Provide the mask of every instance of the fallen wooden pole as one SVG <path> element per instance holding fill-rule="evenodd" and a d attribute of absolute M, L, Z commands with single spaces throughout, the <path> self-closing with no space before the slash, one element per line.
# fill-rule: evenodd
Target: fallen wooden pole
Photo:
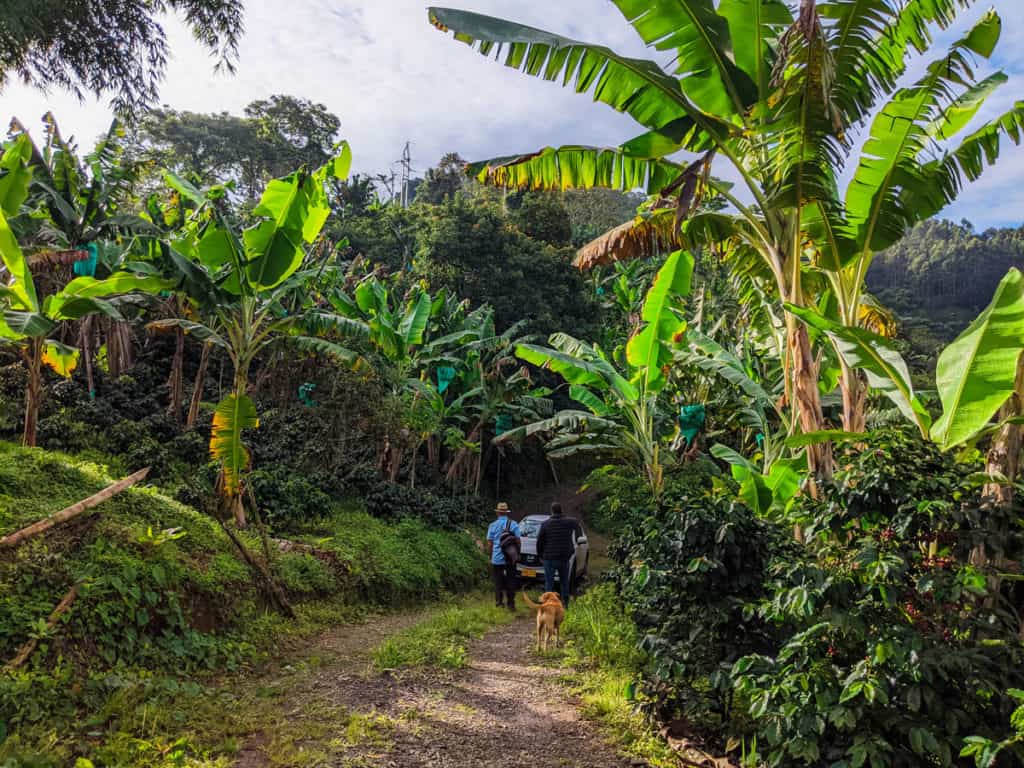
<path fill-rule="evenodd" d="M 51 516 L 7 536 L 0 537 L 0 548 L 13 547 L 25 540 L 35 536 L 57 525 L 65 522 L 98 505 L 130 487 L 142 481 L 148 474 L 150 468 L 147 467 L 111 485 L 99 492 L 62 510 Z"/>
<path fill-rule="evenodd" d="M 75 583 L 52 612 L 47 622 L 47 632 L 52 631 L 62 615 L 66 612 L 78 595 L 79 584 Z M 15 670 L 27 661 L 38 646 L 39 638 L 35 637 L 27 641 L 14 659 L 4 666 L 4 670 Z"/>

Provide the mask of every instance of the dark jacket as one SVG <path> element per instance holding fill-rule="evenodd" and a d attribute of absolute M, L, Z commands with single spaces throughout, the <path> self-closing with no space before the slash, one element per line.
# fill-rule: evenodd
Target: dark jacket
<path fill-rule="evenodd" d="M 576 520 L 560 515 L 551 517 L 543 523 L 538 534 L 536 545 L 537 554 L 542 560 L 567 561 L 575 554 L 575 544 L 577 539 L 581 534 L 581 529 Z"/>

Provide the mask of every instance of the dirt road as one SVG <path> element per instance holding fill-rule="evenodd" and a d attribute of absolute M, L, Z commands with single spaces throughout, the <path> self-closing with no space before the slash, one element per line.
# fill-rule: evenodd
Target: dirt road
<path fill-rule="evenodd" d="M 287 686 L 280 722 L 249 738 L 235 765 L 246 768 L 261 766 L 333 766 L 395 768 L 508 768 L 511 764 L 539 768 L 606 768 L 634 765 L 607 745 L 594 724 L 583 719 L 559 677 L 564 672 L 532 653 L 533 614 L 520 607 L 521 616 L 509 625 L 493 631 L 470 646 L 470 664 L 458 671 L 374 672 L 369 663 L 371 649 L 385 636 L 412 622 L 411 618 L 387 617 L 360 627 L 342 629 L 324 638 L 319 668 L 279 681 Z"/>

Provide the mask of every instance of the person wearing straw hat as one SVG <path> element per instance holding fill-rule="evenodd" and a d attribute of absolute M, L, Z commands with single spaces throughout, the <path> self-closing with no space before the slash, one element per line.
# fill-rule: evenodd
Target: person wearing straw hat
<path fill-rule="evenodd" d="M 509 517 L 510 508 L 506 502 L 499 502 L 496 508 L 498 518 L 489 525 L 487 539 L 491 546 L 491 569 L 495 592 L 495 602 L 497 607 L 501 607 L 507 597 L 507 606 L 510 611 L 515 611 L 516 578 L 517 574 L 516 562 L 521 549 L 520 530 L 518 524 Z"/>

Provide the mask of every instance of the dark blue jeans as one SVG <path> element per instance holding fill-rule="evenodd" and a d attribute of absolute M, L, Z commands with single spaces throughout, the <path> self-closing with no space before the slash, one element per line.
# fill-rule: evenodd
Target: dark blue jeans
<path fill-rule="evenodd" d="M 554 582 L 556 574 L 559 580 L 559 587 L 560 595 L 563 605 L 567 608 L 569 604 L 570 587 L 571 583 L 570 564 L 567 560 L 560 561 L 548 560 L 543 560 L 545 579 L 545 591 L 550 592 L 554 592 Z"/>

